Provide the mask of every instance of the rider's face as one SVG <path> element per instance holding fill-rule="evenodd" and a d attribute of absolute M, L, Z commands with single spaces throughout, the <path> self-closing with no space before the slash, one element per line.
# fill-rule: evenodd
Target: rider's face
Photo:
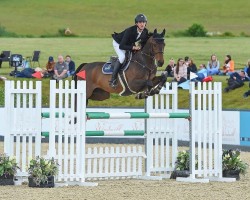
<path fill-rule="evenodd" d="M 137 22 L 136 24 L 138 28 L 142 31 L 145 27 L 146 26 L 146 22 Z"/>

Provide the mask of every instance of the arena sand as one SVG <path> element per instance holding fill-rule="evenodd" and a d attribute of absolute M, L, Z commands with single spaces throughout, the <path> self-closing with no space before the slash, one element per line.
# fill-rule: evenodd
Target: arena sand
<path fill-rule="evenodd" d="M 120 200 L 124 199 L 139 200 L 141 199 L 146 200 L 161 200 L 166 199 L 191 200 L 196 199 L 203 200 L 219 200 L 224 199 L 229 200 L 231 199 L 250 200 L 250 169 L 245 176 L 241 176 L 241 180 L 233 183 L 214 182 L 206 183 L 184 183 L 173 180 L 166 179 L 162 181 L 150 181 L 125 179 L 121 180 L 97 181 L 99 185 L 96 187 L 83 187 L 77 186 L 54 188 L 30 188 L 26 185 L 18 186 L 0 186 L 0 200 L 7 200 L 57 200 L 93 200 L 91 199 L 100 200 Z M 250 152 L 241 152 L 241 159 L 250 164 Z M 0 145 L 1 153 L 3 150 L 3 145 Z"/>

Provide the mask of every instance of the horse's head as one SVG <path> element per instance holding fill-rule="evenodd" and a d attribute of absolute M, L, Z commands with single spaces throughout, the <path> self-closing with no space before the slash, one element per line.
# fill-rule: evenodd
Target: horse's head
<path fill-rule="evenodd" d="M 165 32 L 165 28 L 162 33 L 157 33 L 157 29 L 155 29 L 151 37 L 149 38 L 148 43 L 149 41 L 151 45 L 151 52 L 150 52 L 157 62 L 157 66 L 163 66 L 164 62 L 164 55 L 163 57 L 165 44 L 164 40 Z"/>

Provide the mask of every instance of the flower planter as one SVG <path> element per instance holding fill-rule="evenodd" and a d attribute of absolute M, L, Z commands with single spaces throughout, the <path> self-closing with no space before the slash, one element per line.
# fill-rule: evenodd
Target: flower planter
<path fill-rule="evenodd" d="M 175 170 L 177 171 L 173 171 L 171 174 L 170 179 L 176 179 L 178 177 L 189 177 L 190 176 L 190 172 L 187 170 Z"/>
<path fill-rule="evenodd" d="M 0 176 L 0 185 L 14 185 L 14 176 L 12 175 L 5 175 L 7 176 L 4 175 L 2 176 Z"/>
<path fill-rule="evenodd" d="M 240 180 L 240 171 L 238 170 L 224 170 L 223 173 L 223 177 L 234 178 L 236 178 L 236 180 Z"/>
<path fill-rule="evenodd" d="M 44 183 L 40 183 L 39 185 L 36 184 L 33 177 L 31 176 L 29 176 L 28 179 L 29 184 L 28 185 L 29 187 L 33 187 L 46 188 L 51 188 L 55 186 L 54 181 L 54 176 L 48 176 L 47 179 L 48 177 L 48 181 Z"/>

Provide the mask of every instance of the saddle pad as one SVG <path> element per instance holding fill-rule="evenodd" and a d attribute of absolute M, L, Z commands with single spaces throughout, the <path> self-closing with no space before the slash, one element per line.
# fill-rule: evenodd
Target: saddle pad
<path fill-rule="evenodd" d="M 102 70 L 103 74 L 112 74 L 113 72 L 113 68 L 111 67 L 111 63 L 109 62 L 107 62 L 103 65 Z"/>

